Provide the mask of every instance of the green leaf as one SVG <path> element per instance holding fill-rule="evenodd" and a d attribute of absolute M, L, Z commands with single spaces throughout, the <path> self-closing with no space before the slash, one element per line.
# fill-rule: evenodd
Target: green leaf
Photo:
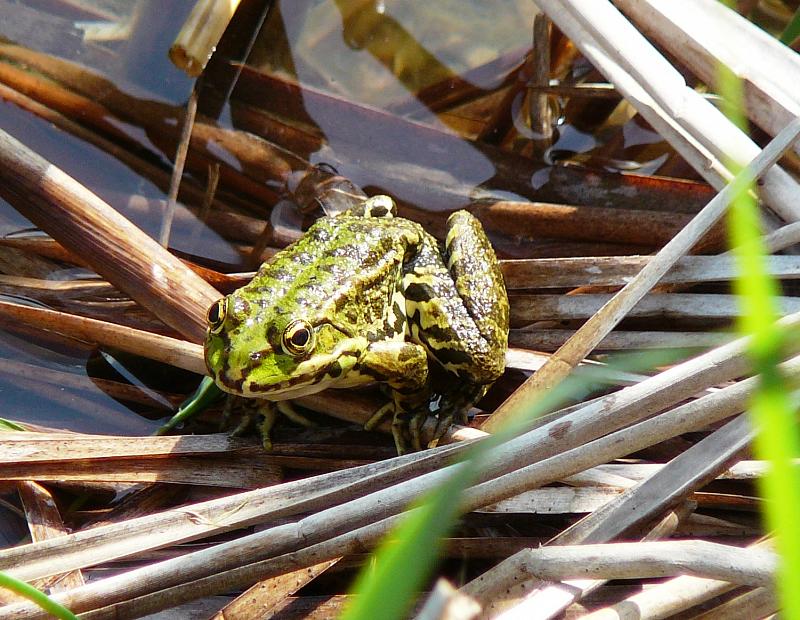
<path fill-rule="evenodd" d="M 0 586 L 24 597 L 30 600 L 46 612 L 53 616 L 62 620 L 77 620 L 77 616 L 65 607 L 54 601 L 37 589 L 25 582 L 19 580 L 5 573 L 0 572 Z"/>
<path fill-rule="evenodd" d="M 26 432 L 29 430 L 18 423 L 4 418 L 0 418 L 0 432 L 5 431 L 17 432 L 18 431 Z"/>
<path fill-rule="evenodd" d="M 781 34 L 779 39 L 783 44 L 789 45 L 797 39 L 800 34 L 800 8 L 798 8 L 791 19 Z"/>
<path fill-rule="evenodd" d="M 782 558 L 776 585 L 784 618 L 800 619 L 800 530 L 796 526 L 796 516 L 800 508 L 800 473 L 792 462 L 800 453 L 800 442 L 794 408 L 791 401 L 789 388 L 778 366 L 783 357 L 786 335 L 776 321 L 778 314 L 775 298 L 779 293 L 779 286 L 768 274 L 757 205 L 750 192 L 744 191 L 732 202 L 729 220 L 731 242 L 740 273 L 734 285 L 740 300 L 742 312 L 739 328 L 742 334 L 752 336 L 749 352 L 759 382 L 750 404 L 750 414 L 757 434 L 754 446 L 756 457 L 769 461 L 770 467 L 760 482 L 767 525 L 775 532 L 777 550 Z M 726 112 L 739 127 L 744 127 L 742 87 L 738 79 L 724 68 L 720 70 L 720 91 L 727 102 Z M 734 165 L 728 164 L 733 172 L 739 172 Z"/>
<path fill-rule="evenodd" d="M 210 377 L 204 377 L 195 392 L 182 403 L 175 414 L 153 434 L 157 435 L 165 435 L 177 426 L 211 405 L 222 396 L 222 392 Z"/>

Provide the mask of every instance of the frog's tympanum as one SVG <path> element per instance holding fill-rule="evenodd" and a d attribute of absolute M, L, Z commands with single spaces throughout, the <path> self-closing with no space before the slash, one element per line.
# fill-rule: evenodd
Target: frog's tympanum
<path fill-rule="evenodd" d="M 262 430 L 267 443 L 276 409 L 293 416 L 288 400 L 330 388 L 342 388 L 378 382 L 387 386 L 392 398 L 367 424 L 372 426 L 386 413 L 393 412 L 393 433 L 398 450 L 420 449 L 420 427 L 430 413 L 438 414 L 436 438 L 446 431 L 455 416 L 463 420 L 467 411 L 503 372 L 509 320 L 508 300 L 498 262 L 480 223 L 466 211 L 455 212 L 448 218 L 446 239 L 442 245 L 418 224 L 395 216 L 395 205 L 388 196 L 376 196 L 337 216 L 320 218 L 303 237 L 265 263 L 250 283 L 219 301 L 209 311 L 205 356 L 208 369 L 220 388 L 229 393 L 269 401 Z"/>

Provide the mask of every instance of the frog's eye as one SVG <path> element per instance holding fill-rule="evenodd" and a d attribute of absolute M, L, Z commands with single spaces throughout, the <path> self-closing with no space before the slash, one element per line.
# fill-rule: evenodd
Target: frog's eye
<path fill-rule="evenodd" d="M 207 314 L 207 318 L 209 329 L 212 334 L 216 334 L 220 332 L 225 320 L 227 304 L 226 298 L 221 298 L 210 307 Z"/>
<path fill-rule="evenodd" d="M 305 320 L 299 319 L 291 322 L 285 329 L 282 336 L 281 343 L 284 352 L 295 357 L 303 355 L 313 349 L 315 342 L 315 333 L 311 325 Z"/>

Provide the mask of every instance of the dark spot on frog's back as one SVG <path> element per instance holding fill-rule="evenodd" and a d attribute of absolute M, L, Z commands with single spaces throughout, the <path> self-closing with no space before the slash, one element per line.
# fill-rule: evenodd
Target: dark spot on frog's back
<path fill-rule="evenodd" d="M 405 298 L 411 301 L 417 302 L 430 301 L 433 297 L 433 291 L 428 284 L 414 282 L 409 284 L 404 291 Z"/>

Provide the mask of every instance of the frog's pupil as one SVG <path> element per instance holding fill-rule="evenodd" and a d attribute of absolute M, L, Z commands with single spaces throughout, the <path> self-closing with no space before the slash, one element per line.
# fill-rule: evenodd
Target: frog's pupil
<path fill-rule="evenodd" d="M 309 339 L 310 335 L 308 329 L 303 328 L 294 332 L 291 338 L 291 342 L 294 346 L 299 347 L 305 346 Z"/>
<path fill-rule="evenodd" d="M 210 307 L 208 313 L 207 317 L 209 324 L 214 325 L 218 325 L 222 319 L 221 315 L 222 309 L 222 302 L 218 301 Z"/>

